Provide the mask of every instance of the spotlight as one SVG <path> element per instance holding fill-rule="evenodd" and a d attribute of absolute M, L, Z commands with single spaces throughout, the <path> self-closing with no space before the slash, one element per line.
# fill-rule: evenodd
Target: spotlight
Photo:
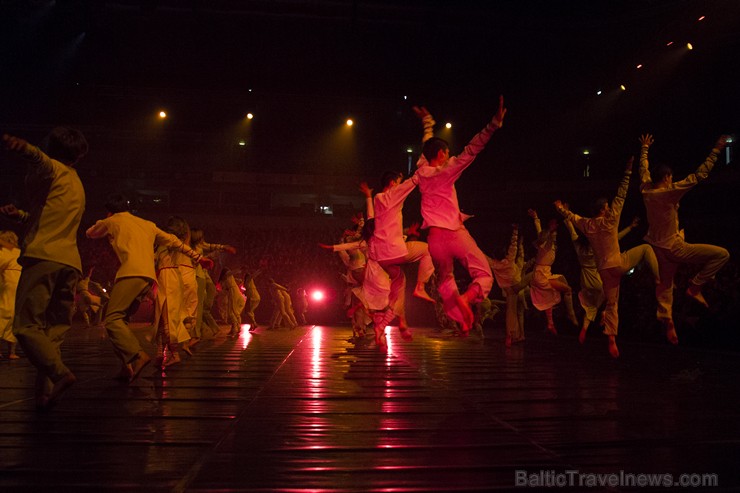
<path fill-rule="evenodd" d="M 704 17 L 703 15 L 696 20 L 699 22 L 705 19 L 705 15 Z"/>
<path fill-rule="evenodd" d="M 354 122 L 353 121 L 352 119 L 347 119 L 346 121 L 346 125 L 348 126 L 352 126 Z"/>
<path fill-rule="evenodd" d="M 632 268 L 628 271 L 626 273 L 627 276 L 629 276 L 633 274 L 634 274 L 635 270 L 634 266 L 633 268 Z"/>
<path fill-rule="evenodd" d="M 675 42 L 671 41 L 667 43 L 666 46 L 670 46 Z"/>
<path fill-rule="evenodd" d="M 590 150 L 587 149 L 582 151 L 583 155 L 590 155 Z"/>
<path fill-rule="evenodd" d="M 313 290 L 311 294 L 311 298 L 315 301 L 319 302 L 324 300 L 325 298 L 325 294 L 323 291 L 319 290 Z"/>
<path fill-rule="evenodd" d="M 254 115 L 250 112 L 251 113 L 247 113 L 246 118 L 250 120 L 254 118 Z"/>
<path fill-rule="evenodd" d="M 160 119 L 163 119 L 167 117 L 167 113 L 164 111 L 160 111 L 158 115 Z"/>
<path fill-rule="evenodd" d="M 687 45 L 686 45 L 688 49 L 689 50 L 693 50 L 693 45 L 691 43 L 687 43 Z"/>
<path fill-rule="evenodd" d="M 409 148 L 406 149 L 406 152 L 410 154 L 413 153 L 413 149 L 409 147 Z"/>
<path fill-rule="evenodd" d="M 239 146 L 246 146 L 246 142 L 244 140 L 240 140 L 238 143 Z"/>
<path fill-rule="evenodd" d="M 448 122 L 448 123 L 445 124 L 445 126 L 447 129 L 451 129 L 452 128 L 452 124 Z"/>
<path fill-rule="evenodd" d="M 637 69 L 641 69 L 643 66 L 642 64 L 638 64 L 636 67 Z"/>
<path fill-rule="evenodd" d="M 626 91 L 626 86 L 624 85 L 620 85 L 620 89 L 623 91 Z"/>
<path fill-rule="evenodd" d="M 599 95 L 603 94 L 602 93 L 601 89 L 600 91 L 599 89 L 596 94 Z"/>

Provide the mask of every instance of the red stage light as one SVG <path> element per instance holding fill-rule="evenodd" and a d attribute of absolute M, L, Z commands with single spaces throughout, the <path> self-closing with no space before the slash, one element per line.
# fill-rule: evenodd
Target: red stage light
<path fill-rule="evenodd" d="M 325 293 L 323 291 L 319 290 L 313 290 L 311 294 L 311 298 L 315 301 L 323 301 L 325 297 Z"/>

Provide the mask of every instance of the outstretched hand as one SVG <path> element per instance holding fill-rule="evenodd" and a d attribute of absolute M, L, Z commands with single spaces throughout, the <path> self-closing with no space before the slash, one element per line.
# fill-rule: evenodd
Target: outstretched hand
<path fill-rule="evenodd" d="M 722 150 L 726 147 L 729 136 L 727 135 L 721 135 L 715 144 L 715 148 L 721 151 Z"/>
<path fill-rule="evenodd" d="M 567 203 L 563 203 L 563 202 L 559 200 L 555 200 L 553 203 L 556 209 L 559 210 L 563 209 L 561 210 L 569 211 L 569 207 Z"/>
<path fill-rule="evenodd" d="M 654 137 L 650 134 L 643 134 L 639 139 L 640 142 L 643 147 L 647 147 L 651 146 L 654 142 Z"/>
<path fill-rule="evenodd" d="M 318 243 L 318 246 L 321 248 L 329 250 L 333 250 L 333 246 L 331 245 L 324 244 L 322 243 Z"/>
<path fill-rule="evenodd" d="M 0 213 L 10 217 L 17 218 L 20 216 L 20 211 L 12 204 L 8 204 L 4 206 L 0 206 Z"/>
<path fill-rule="evenodd" d="M 424 106 L 418 107 L 420 106 L 413 106 L 412 108 L 413 110 L 420 119 L 431 118 L 431 113 Z"/>
<path fill-rule="evenodd" d="M 530 217 L 534 219 L 538 219 L 538 215 L 536 210 L 530 208 L 527 212 Z"/>
<path fill-rule="evenodd" d="M 629 226 L 634 229 L 635 228 L 639 225 L 640 219 L 638 216 L 635 216 Z"/>
<path fill-rule="evenodd" d="M 502 125 L 507 110 L 504 105 L 504 99 L 503 95 L 500 95 L 499 100 L 499 107 L 494 119 L 498 121 L 499 125 Z"/>
<path fill-rule="evenodd" d="M 237 249 L 234 247 L 230 245 L 225 245 L 223 250 L 230 254 L 235 254 L 237 253 Z"/>
<path fill-rule="evenodd" d="M 368 186 L 367 182 L 361 182 L 359 186 L 359 191 L 367 198 L 373 197 L 372 196 L 373 189 Z"/>
<path fill-rule="evenodd" d="M 4 149 L 11 151 L 19 151 L 25 148 L 28 143 L 23 139 L 6 134 L 3 134 L 0 144 Z"/>

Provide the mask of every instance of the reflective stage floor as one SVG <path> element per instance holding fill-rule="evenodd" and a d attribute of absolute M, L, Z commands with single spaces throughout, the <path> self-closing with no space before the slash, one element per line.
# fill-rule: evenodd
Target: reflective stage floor
<path fill-rule="evenodd" d="M 643 491 L 636 481 L 660 481 L 655 491 L 668 491 L 667 484 L 717 482 L 717 487 L 688 488 L 692 491 L 740 491 L 738 460 L 740 456 L 740 366 L 737 353 L 710 352 L 661 344 L 622 343 L 620 360 L 612 361 L 596 328 L 584 347 L 571 337 L 553 337 L 532 329 L 524 343 L 506 350 L 500 331 L 483 340 L 442 337 L 430 329 L 416 329 L 414 342 L 404 343 L 394 328 L 390 333 L 388 355 L 379 354 L 372 343 L 354 345 L 349 327 L 307 326 L 290 331 L 244 331 L 238 340 L 222 338 L 198 344 L 194 356 L 162 372 L 149 368 L 130 386 L 116 382 L 117 362 L 102 329 L 73 328 L 63 346 L 64 359 L 79 379 L 51 412 L 37 412 L 32 398 L 35 372 L 27 360 L 0 362 L 0 491 L 199 491 L 330 492 L 536 491 L 550 485 L 549 491 Z M 639 477 L 644 472 L 662 476 Z"/>

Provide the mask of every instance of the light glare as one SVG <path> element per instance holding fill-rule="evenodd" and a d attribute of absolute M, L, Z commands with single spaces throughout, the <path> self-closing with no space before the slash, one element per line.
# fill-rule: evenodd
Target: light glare
<path fill-rule="evenodd" d="M 158 115 L 158 117 L 163 119 L 167 117 L 167 113 L 164 111 L 160 111 Z"/>
<path fill-rule="evenodd" d="M 353 121 L 352 119 L 347 119 L 346 121 L 346 125 L 348 126 L 352 126 L 354 122 Z"/>
<path fill-rule="evenodd" d="M 250 112 L 251 113 L 247 113 L 246 118 L 250 120 L 254 118 L 254 115 Z"/>
<path fill-rule="evenodd" d="M 691 43 L 687 43 L 687 47 L 689 50 L 693 50 L 693 45 Z"/>
<path fill-rule="evenodd" d="M 323 291 L 319 290 L 314 290 L 311 294 L 311 298 L 315 301 L 320 301 L 324 300 L 325 296 Z"/>
<path fill-rule="evenodd" d="M 448 130 L 449 129 L 452 127 L 452 124 L 448 122 L 448 123 L 445 124 L 445 126 Z"/>

